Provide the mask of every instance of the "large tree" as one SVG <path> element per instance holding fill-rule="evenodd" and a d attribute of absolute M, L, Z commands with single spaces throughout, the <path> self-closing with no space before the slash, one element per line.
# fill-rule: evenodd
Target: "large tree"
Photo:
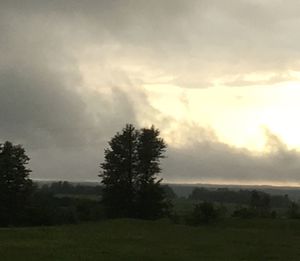
<path fill-rule="evenodd" d="M 158 179 L 157 175 L 161 172 L 160 164 L 160 160 L 164 158 L 164 154 L 166 149 L 166 145 L 163 139 L 159 137 L 160 133 L 158 129 L 155 129 L 153 125 L 150 129 L 144 128 L 140 130 L 138 138 L 137 148 L 138 160 L 137 183 L 138 187 L 137 192 L 137 214 L 139 218 L 154 219 L 159 217 L 163 215 L 166 208 L 167 207 L 165 199 L 165 192 L 163 188 L 160 183 L 163 179 Z"/>
<path fill-rule="evenodd" d="M 29 161 L 29 157 L 25 153 L 25 151 L 23 147 L 19 145 L 14 145 L 10 142 L 6 141 L 4 144 L 0 144 L 0 223 L 3 225 L 15 224 L 21 222 L 20 218 L 22 219 L 26 205 L 31 194 L 33 186 L 29 175 L 31 171 L 26 166 Z"/>
<path fill-rule="evenodd" d="M 105 161 L 100 165 L 102 169 L 99 176 L 102 178 L 102 184 L 104 185 L 103 194 L 102 192 L 103 197 L 102 201 L 106 208 L 108 215 L 112 217 L 132 217 L 135 215 L 134 202 L 134 187 L 136 176 L 137 153 L 136 149 L 137 143 L 138 133 L 132 125 L 127 125 L 120 134 L 119 132 L 109 141 L 109 147 L 105 151 Z"/>
<path fill-rule="evenodd" d="M 136 130 L 133 125 L 128 124 L 122 131 L 114 136 L 109 143 L 109 148 L 105 150 L 105 161 L 100 165 L 102 169 L 99 176 L 102 178 L 102 184 L 104 185 L 103 194 L 103 203 L 107 210 L 110 217 L 136 217 L 140 218 L 153 219 L 162 216 L 166 207 L 164 191 L 160 185 L 161 179 L 157 179 L 157 174 L 161 172 L 160 165 L 160 159 L 164 157 L 166 146 L 163 140 L 159 136 L 159 131 L 153 127 L 146 129 Z"/>

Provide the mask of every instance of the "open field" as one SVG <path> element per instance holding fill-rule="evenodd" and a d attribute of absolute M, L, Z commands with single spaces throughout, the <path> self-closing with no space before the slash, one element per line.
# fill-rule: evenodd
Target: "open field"
<path fill-rule="evenodd" d="M 4 228 L 0 230 L 0 251 L 1 261 L 26 260 L 30 261 L 41 260 L 71 260 L 182 260 L 299 260 L 300 254 L 300 222 L 288 220 L 236 220 L 231 219 L 212 226 L 192 227 L 170 224 L 166 221 L 117 220 L 83 224 L 52 227 L 22 228 Z"/>

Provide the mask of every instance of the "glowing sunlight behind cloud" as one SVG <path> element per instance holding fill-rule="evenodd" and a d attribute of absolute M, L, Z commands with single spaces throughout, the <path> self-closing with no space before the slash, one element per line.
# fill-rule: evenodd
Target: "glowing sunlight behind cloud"
<path fill-rule="evenodd" d="M 273 86 L 255 86 L 239 88 L 223 87 L 213 87 L 205 89 L 199 89 L 183 90 L 177 86 L 165 85 L 147 85 L 146 88 L 149 94 L 150 100 L 152 105 L 163 113 L 172 117 L 178 121 L 189 121 L 204 127 L 209 127 L 214 130 L 221 141 L 235 146 L 242 147 L 252 150 L 264 151 L 265 147 L 265 140 L 264 127 L 268 129 L 281 137 L 284 142 L 291 148 L 296 148 L 300 146 L 300 124 L 295 117 L 295 113 L 300 110 L 300 90 L 298 87 L 299 82 L 286 82 L 281 84 L 277 84 Z M 180 134 L 180 123 L 176 131 Z"/>

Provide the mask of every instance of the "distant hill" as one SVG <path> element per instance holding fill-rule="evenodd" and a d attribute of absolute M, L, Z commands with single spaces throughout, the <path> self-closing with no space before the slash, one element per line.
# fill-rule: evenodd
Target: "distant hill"
<path fill-rule="evenodd" d="M 296 201 L 300 200 L 300 188 L 298 187 L 286 187 L 282 186 L 282 187 L 273 186 L 245 185 L 234 185 L 207 184 L 176 184 L 168 183 L 168 184 L 174 191 L 177 195 L 179 197 L 187 197 L 190 195 L 194 188 L 204 187 L 205 188 L 213 190 L 220 188 L 227 188 L 231 190 L 241 190 L 239 189 L 248 190 L 256 190 L 265 192 L 271 195 L 283 195 L 288 194 L 289 198 Z"/>

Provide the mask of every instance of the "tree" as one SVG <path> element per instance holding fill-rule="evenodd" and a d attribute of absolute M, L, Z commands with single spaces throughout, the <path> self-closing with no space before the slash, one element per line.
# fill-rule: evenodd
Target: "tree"
<path fill-rule="evenodd" d="M 298 206 L 295 202 L 291 202 L 290 206 L 288 207 L 287 216 L 290 218 L 294 219 L 298 218 L 296 219 L 300 218 L 300 211 L 299 204 Z"/>
<path fill-rule="evenodd" d="M 198 204 L 194 207 L 190 220 L 187 221 L 192 225 L 195 225 L 206 224 L 210 223 L 214 221 L 218 218 L 219 214 L 217 209 L 216 208 L 213 203 L 209 202 L 203 202 Z"/>
<path fill-rule="evenodd" d="M 146 129 L 136 130 L 133 125 L 129 124 L 121 131 L 114 136 L 109 143 L 109 148 L 105 150 L 105 160 L 100 166 L 102 170 L 99 175 L 102 179 L 103 189 L 103 203 L 107 210 L 109 217 L 136 217 L 140 218 L 153 219 L 163 215 L 164 209 L 166 208 L 164 192 L 160 185 L 161 180 L 157 180 L 156 175 L 161 172 L 160 165 L 160 159 L 164 157 L 163 154 L 165 151 L 166 145 L 163 140 L 159 136 L 159 131 L 153 127 Z"/>
<path fill-rule="evenodd" d="M 113 137 L 109 143 L 109 148 L 105 150 L 105 162 L 100 165 L 103 171 L 99 175 L 102 179 L 102 183 L 104 186 L 102 196 L 103 196 L 102 201 L 107 211 L 108 216 L 113 217 L 134 217 L 134 185 L 136 177 L 137 150 L 136 152 L 138 133 L 132 125 L 127 125 L 122 131 L 122 133 L 118 133 Z"/>
<path fill-rule="evenodd" d="M 137 191 L 138 217 L 145 219 L 155 219 L 164 215 L 164 212 L 167 208 L 167 204 L 164 200 L 166 196 L 163 188 L 160 184 L 163 179 L 157 179 L 157 174 L 161 172 L 160 163 L 160 159 L 164 158 L 165 148 L 166 150 L 166 145 L 163 139 L 159 137 L 160 133 L 158 129 L 155 129 L 153 125 L 150 129 L 144 128 L 139 132 L 137 147 L 138 162 L 137 167 L 138 167 L 137 176 L 137 185 L 138 189 Z"/>
<path fill-rule="evenodd" d="M 31 170 L 26 167 L 29 161 L 29 157 L 25 153 L 24 148 L 20 145 L 14 145 L 10 142 L 6 141 L 4 144 L 0 144 L 0 221 L 1 225 L 10 225 L 17 224 L 20 220 L 28 203 L 29 198 L 33 189 L 33 185 L 31 180 L 29 177 Z"/>
<path fill-rule="evenodd" d="M 270 212 L 270 196 L 267 194 L 263 192 L 259 192 L 255 190 L 251 192 L 251 194 L 250 205 L 257 215 L 261 217 L 269 216 Z"/>
<path fill-rule="evenodd" d="M 166 198 L 171 199 L 169 200 L 173 200 L 179 197 L 177 195 L 172 188 L 168 185 L 163 185 L 164 192 L 166 196 Z"/>

